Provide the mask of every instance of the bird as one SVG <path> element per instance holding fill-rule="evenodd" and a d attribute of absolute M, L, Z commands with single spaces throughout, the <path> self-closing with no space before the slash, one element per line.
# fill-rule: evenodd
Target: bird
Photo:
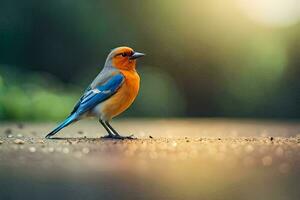
<path fill-rule="evenodd" d="M 111 120 L 126 110 L 134 101 L 139 92 L 140 82 L 140 78 L 136 68 L 136 62 L 138 58 L 145 56 L 145 53 L 135 52 L 132 48 L 123 46 L 112 49 L 108 55 L 103 68 L 100 72 L 87 88 L 84 90 L 83 94 L 80 98 L 67 118 L 49 133 L 45 136 L 48 140 L 62 129 L 75 122 L 87 117 L 96 117 L 108 134 L 102 138 L 119 139 L 134 139 L 133 135 L 125 136 L 120 135 L 110 124 Z"/>

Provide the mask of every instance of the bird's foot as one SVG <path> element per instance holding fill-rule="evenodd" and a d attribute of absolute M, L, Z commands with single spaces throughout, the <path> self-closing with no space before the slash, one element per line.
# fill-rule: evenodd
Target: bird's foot
<path fill-rule="evenodd" d="M 120 140 L 129 139 L 131 140 L 138 139 L 132 135 L 128 136 L 114 135 L 107 135 L 100 138 L 107 139 L 116 139 Z"/>
<path fill-rule="evenodd" d="M 131 140 L 138 139 L 132 135 L 134 134 L 127 136 L 115 135 L 113 139 L 122 139 L 120 140 L 129 139 Z"/>
<path fill-rule="evenodd" d="M 47 139 L 51 139 L 51 136 L 54 136 L 51 134 L 49 134 L 44 137 Z"/>
<path fill-rule="evenodd" d="M 106 135 L 101 137 L 103 139 L 113 139 L 114 136 L 112 135 Z"/>

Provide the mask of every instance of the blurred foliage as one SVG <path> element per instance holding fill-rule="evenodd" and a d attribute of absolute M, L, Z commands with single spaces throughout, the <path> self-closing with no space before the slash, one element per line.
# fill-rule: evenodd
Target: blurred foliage
<path fill-rule="evenodd" d="M 41 75 L 37 74 L 31 74 L 27 75 L 23 73 L 17 73 L 14 69 L 12 74 L 11 69 L 8 69 L 2 67 L 0 73 L 5 75 L 0 77 L 1 82 L 0 89 L 0 119 L 11 120 L 54 120 L 64 118 L 69 113 L 76 101 L 77 96 L 69 91 L 67 92 L 61 89 L 61 87 L 56 80 L 51 80 L 50 76 L 45 74 Z M 57 83 L 54 88 L 53 82 Z M 2 73 L 4 69 L 6 73 Z M 49 88 L 49 83 L 52 85 Z"/>
<path fill-rule="evenodd" d="M 243 0 L 205 1 L 190 0 L 114 1 L 93 0 L 88 2 L 78 0 L 48 1 L 36 1 L 0 0 L 0 38 L 1 98 L 0 111 L 1 119 L 7 120 L 20 119 L 24 120 L 49 119 L 60 119 L 67 115 L 83 90 L 101 69 L 109 50 L 117 46 L 125 45 L 130 46 L 139 51 L 145 52 L 147 56 L 139 61 L 138 70 L 141 75 L 141 92 L 133 106 L 125 115 L 150 117 L 181 116 L 269 117 L 284 118 L 300 118 L 300 81 L 298 77 L 300 72 L 299 56 L 300 52 L 300 17 L 299 2 L 291 0 L 259 0 L 247 1 Z"/>

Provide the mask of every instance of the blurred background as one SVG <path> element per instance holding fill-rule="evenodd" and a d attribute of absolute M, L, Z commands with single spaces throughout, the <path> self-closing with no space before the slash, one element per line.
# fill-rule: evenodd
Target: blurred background
<path fill-rule="evenodd" d="M 177 0 L 127 1 L 107 1 L 95 0 L 87 1 L 75 0 L 45 1 L 29 0 L 25 1 L 13 0 L 0 0 L 0 120 L 60 120 L 68 114 L 85 88 L 101 70 L 107 55 L 112 48 L 125 45 L 147 54 L 145 58 L 139 60 L 138 68 L 141 78 L 141 91 L 133 106 L 122 116 L 143 117 L 238 117 L 261 118 L 283 118 L 287 119 L 300 117 L 300 60 L 300 4 L 298 0 L 239 0 L 181 1 Z"/>

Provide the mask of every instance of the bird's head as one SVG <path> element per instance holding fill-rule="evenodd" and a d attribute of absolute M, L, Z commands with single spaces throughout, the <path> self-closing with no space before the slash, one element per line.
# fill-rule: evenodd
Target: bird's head
<path fill-rule="evenodd" d="M 119 69 L 126 70 L 134 70 L 136 66 L 136 59 L 141 57 L 145 55 L 145 54 L 137 52 L 135 52 L 132 48 L 126 47 L 119 47 L 114 49 L 113 49 L 108 56 L 106 62 L 110 62 L 112 66 L 113 66 Z"/>

